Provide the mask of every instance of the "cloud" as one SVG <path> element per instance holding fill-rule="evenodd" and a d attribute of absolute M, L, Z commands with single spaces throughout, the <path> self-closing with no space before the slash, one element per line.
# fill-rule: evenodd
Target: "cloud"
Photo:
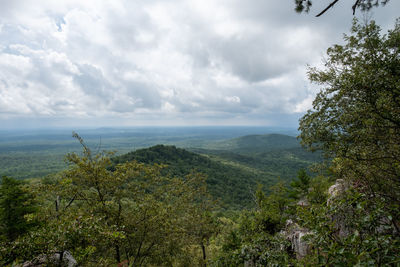
<path fill-rule="evenodd" d="M 31 119 L 64 122 L 91 120 L 99 125 L 113 123 L 127 125 L 147 122 L 163 124 L 173 122 L 192 124 L 220 124 L 221 120 L 230 123 L 249 124 L 290 122 L 308 109 L 317 89 L 311 86 L 306 79 L 306 65 L 319 63 L 327 47 L 336 42 L 340 42 L 341 34 L 349 29 L 352 17 L 350 8 L 343 2 L 318 20 L 311 15 L 299 15 L 294 12 L 292 1 L 284 2 L 255 0 L 250 3 L 237 0 L 137 0 L 133 1 L 121 0 L 102 2 L 91 0 L 53 1 L 49 0 L 29 1 L 0 1 L 2 8 L 0 12 L 0 120 L 6 121 Z M 399 3 L 391 2 L 388 7 L 375 9 L 375 16 L 384 26 L 393 23 Z M 316 3 L 314 10 L 320 9 L 324 3 Z"/>

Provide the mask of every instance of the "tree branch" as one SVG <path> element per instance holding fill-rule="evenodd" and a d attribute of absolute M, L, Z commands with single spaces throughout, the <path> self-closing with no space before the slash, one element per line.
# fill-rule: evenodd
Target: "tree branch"
<path fill-rule="evenodd" d="M 339 0 L 335 0 L 329 4 L 325 9 L 315 16 L 318 17 L 322 15 L 329 9 L 333 7 Z"/>
<path fill-rule="evenodd" d="M 78 194 L 75 194 L 71 200 L 69 202 L 64 208 L 65 211 L 73 202 L 76 198 Z"/>
<path fill-rule="evenodd" d="M 353 13 L 353 17 L 355 14 L 355 13 L 358 3 L 359 5 L 360 0 L 356 0 L 356 1 L 352 7 Z"/>

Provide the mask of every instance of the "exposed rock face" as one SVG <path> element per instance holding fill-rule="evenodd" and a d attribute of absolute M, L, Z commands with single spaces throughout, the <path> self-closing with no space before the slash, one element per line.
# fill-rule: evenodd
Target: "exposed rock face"
<path fill-rule="evenodd" d="M 297 223 L 295 223 L 291 220 L 287 220 L 285 230 L 281 232 L 291 243 L 292 250 L 293 250 L 295 254 L 297 259 L 300 259 L 304 257 L 309 253 L 310 249 L 310 245 L 304 240 L 304 236 L 305 236 L 312 233 L 311 232 L 305 228 L 301 228 Z"/>
<path fill-rule="evenodd" d="M 328 190 L 328 195 L 327 205 L 333 205 L 336 199 L 346 191 L 349 187 L 349 185 L 342 179 L 338 179 L 335 184 L 331 186 Z M 341 212 L 343 213 L 336 213 L 331 216 L 331 220 L 335 222 L 336 234 L 339 238 L 343 238 L 349 235 L 350 234 L 350 230 L 346 224 L 346 217 L 345 219 L 346 213 Z M 353 211 L 349 210 L 348 210 L 349 215 Z"/>
<path fill-rule="evenodd" d="M 331 204 L 334 199 L 345 192 L 348 188 L 348 184 L 342 179 L 338 179 L 335 184 L 329 187 L 328 192 L 328 199 L 327 201 L 328 205 Z"/>
<path fill-rule="evenodd" d="M 73 257 L 70 252 L 66 251 L 62 252 L 57 252 L 52 255 L 48 257 L 45 255 L 38 256 L 38 257 L 31 261 L 26 262 L 19 266 L 24 267 L 41 267 L 48 266 L 49 263 L 59 266 L 61 254 L 62 256 L 62 262 L 61 266 L 66 267 L 73 267 L 77 266 L 77 262 L 76 261 Z"/>
<path fill-rule="evenodd" d="M 290 241 L 292 250 L 295 254 L 297 259 L 300 259 L 306 256 L 310 251 L 310 245 L 305 241 L 304 237 L 309 234 L 313 233 L 309 230 L 301 227 L 296 223 L 291 220 L 287 220 L 285 230 L 280 233 L 286 238 L 286 239 Z M 327 205 L 333 205 L 338 197 L 346 191 L 349 187 L 347 183 L 342 179 L 338 179 L 335 184 L 331 186 L 328 190 L 328 196 Z M 345 221 L 344 214 L 335 214 L 330 217 L 335 222 L 335 226 L 337 230 L 337 235 L 340 237 L 345 237 L 349 234 L 350 230 L 346 226 Z M 302 199 L 298 201 L 297 205 L 304 207 L 310 205 L 306 199 Z"/>
<path fill-rule="evenodd" d="M 342 211 L 334 213 L 330 216 L 331 220 L 335 223 L 334 226 L 336 230 L 336 236 L 340 238 L 346 237 L 355 230 L 349 226 L 348 222 L 354 211 L 352 207 L 348 206 L 349 207 L 340 207 Z M 343 179 L 338 179 L 335 184 L 330 187 L 328 191 L 328 195 L 327 206 L 334 205 L 340 195 L 344 194 L 346 190 L 350 189 L 350 185 Z M 382 234 L 397 234 L 397 230 L 400 227 L 396 225 L 387 217 L 381 217 L 378 221 L 378 226 L 376 229 L 377 233 Z M 346 221 L 346 216 L 347 218 L 347 224 Z"/>

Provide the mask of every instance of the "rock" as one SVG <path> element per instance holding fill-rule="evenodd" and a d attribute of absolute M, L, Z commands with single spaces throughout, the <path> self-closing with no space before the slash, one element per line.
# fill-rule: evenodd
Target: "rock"
<path fill-rule="evenodd" d="M 310 251 L 310 245 L 304 240 L 304 236 L 305 236 L 312 233 L 311 232 L 305 228 L 301 228 L 297 223 L 295 223 L 291 220 L 287 220 L 285 230 L 281 232 L 285 237 L 286 239 L 290 241 L 292 250 L 293 250 L 295 254 L 297 259 L 300 259 L 306 256 Z"/>
<path fill-rule="evenodd" d="M 48 257 L 49 256 L 43 255 L 41 255 L 35 258 L 34 260 L 26 262 L 21 265 L 18 266 L 23 267 L 41 267 L 48 266 L 49 263 L 55 264 L 55 265 L 59 266 L 60 259 L 61 253 L 62 255 L 62 265 L 60 266 L 67 267 L 73 267 L 77 266 L 77 262 L 76 261 L 73 257 L 70 252 L 66 251 L 62 252 L 57 252 Z"/>
<path fill-rule="evenodd" d="M 348 189 L 348 185 L 343 179 L 339 179 L 337 180 L 336 180 L 335 184 L 329 187 L 328 192 L 328 199 L 327 201 L 328 205 L 337 197 L 343 193 Z"/>
<path fill-rule="evenodd" d="M 297 203 L 298 206 L 302 206 L 303 207 L 308 206 L 310 205 L 308 200 L 304 198 L 305 199 L 300 199 Z"/>
<path fill-rule="evenodd" d="M 73 257 L 69 251 L 64 251 L 63 255 L 62 256 L 63 266 L 69 267 L 73 267 L 77 266 L 77 262 L 76 261 Z M 56 253 L 54 254 L 53 255 L 52 260 L 56 262 L 59 262 L 60 260 L 61 253 Z"/>
<path fill-rule="evenodd" d="M 336 235 L 340 238 L 342 238 L 346 237 L 350 234 L 351 230 L 349 228 L 346 224 L 346 214 L 351 214 L 353 210 L 348 210 L 344 213 L 343 209 L 341 212 L 337 212 L 331 215 L 331 219 L 335 224 L 334 226 L 336 230 Z M 349 188 L 349 184 L 347 183 L 342 179 L 338 179 L 335 184 L 328 188 L 328 195 L 327 206 L 332 205 L 334 204 L 336 199 L 341 195 Z"/>

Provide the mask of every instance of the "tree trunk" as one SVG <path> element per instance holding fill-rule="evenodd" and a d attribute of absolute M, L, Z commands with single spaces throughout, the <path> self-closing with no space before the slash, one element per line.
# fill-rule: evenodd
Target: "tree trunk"
<path fill-rule="evenodd" d="M 117 263 L 120 263 L 121 262 L 120 253 L 119 245 L 115 245 L 115 249 L 116 255 L 115 255 Z"/>
<path fill-rule="evenodd" d="M 206 264 L 206 252 L 205 247 L 202 241 L 201 244 L 201 245 L 203 257 L 203 265 L 204 267 L 208 266 Z"/>
<path fill-rule="evenodd" d="M 60 251 L 60 257 L 58 265 L 60 267 L 62 267 L 63 263 L 63 261 L 64 251 Z"/>

